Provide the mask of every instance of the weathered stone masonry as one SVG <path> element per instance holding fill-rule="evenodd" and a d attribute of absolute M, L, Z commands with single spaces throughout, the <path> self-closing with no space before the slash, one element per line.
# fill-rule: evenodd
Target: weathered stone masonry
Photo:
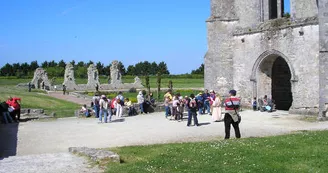
<path fill-rule="evenodd" d="M 327 74 L 328 60 L 328 46 L 327 42 L 328 38 L 328 0 L 319 0 L 318 5 L 316 0 L 291 0 L 291 18 L 283 18 L 283 0 L 272 1 L 270 0 L 211 0 L 211 17 L 207 20 L 208 36 L 208 51 L 205 57 L 205 88 L 213 89 L 225 96 L 230 89 L 236 89 L 244 104 L 250 104 L 250 100 L 254 97 L 260 98 L 266 95 L 276 100 L 278 108 L 288 110 L 293 113 L 310 114 L 318 114 L 320 118 L 325 116 L 326 105 L 328 104 Z"/>

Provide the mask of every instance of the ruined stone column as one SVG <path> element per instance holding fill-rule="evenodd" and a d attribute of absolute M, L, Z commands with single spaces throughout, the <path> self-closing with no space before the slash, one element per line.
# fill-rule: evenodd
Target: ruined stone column
<path fill-rule="evenodd" d="M 97 69 L 94 65 L 95 64 L 90 64 L 90 66 L 88 68 L 88 84 L 87 82 L 88 87 L 93 88 L 95 88 L 98 84 L 98 88 L 100 86 L 99 79 L 99 73 Z"/>
<path fill-rule="evenodd" d="M 118 85 L 122 84 L 121 75 L 121 73 L 119 69 L 118 64 L 119 64 L 118 61 L 114 60 L 116 61 L 113 61 L 111 66 L 110 69 L 111 80 L 110 84 L 114 85 Z"/>
<path fill-rule="evenodd" d="M 68 63 L 65 68 L 65 72 L 63 85 L 65 85 L 67 90 L 78 90 L 78 87 L 75 82 L 74 71 L 73 65 L 70 63 Z"/>
<path fill-rule="evenodd" d="M 319 19 L 319 38 L 320 36 L 319 43 L 319 67 L 319 91 L 320 89 L 319 96 L 319 119 L 322 120 L 326 119 L 326 115 L 328 107 L 328 0 L 319 0 L 319 15 L 318 13 Z"/>

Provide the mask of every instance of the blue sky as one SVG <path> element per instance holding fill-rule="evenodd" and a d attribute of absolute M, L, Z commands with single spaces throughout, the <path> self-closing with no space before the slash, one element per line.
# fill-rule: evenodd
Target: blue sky
<path fill-rule="evenodd" d="M 41 64 L 45 60 L 49 61 L 53 60 L 58 61 L 62 59 L 66 62 L 73 61 L 99 61 L 107 65 L 114 59 L 121 60 L 126 67 L 141 61 L 165 61 L 169 67 L 169 71 L 174 74 L 187 73 L 199 67 L 207 50 L 206 29 L 205 20 L 210 16 L 210 0 L 167 0 L 163 1 L 145 0 L 60 0 L 53 1 L 34 0 L 0 1 L 0 50 L 1 66 L 7 63 L 29 62 L 36 60 Z"/>

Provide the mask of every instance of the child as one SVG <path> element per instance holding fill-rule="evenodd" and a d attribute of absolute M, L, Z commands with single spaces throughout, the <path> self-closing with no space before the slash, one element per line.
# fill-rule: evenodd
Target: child
<path fill-rule="evenodd" d="M 131 101 L 127 98 L 125 98 L 125 103 L 124 104 L 128 109 L 128 116 L 133 116 L 135 111 L 134 107 L 133 106 Z"/>
<path fill-rule="evenodd" d="M 254 111 L 258 110 L 257 109 L 257 101 L 255 96 L 252 101 L 253 112 Z"/>
<path fill-rule="evenodd" d="M 82 113 L 87 117 L 91 116 L 90 115 L 90 114 L 89 110 L 88 110 L 86 105 L 83 105 L 80 111 Z"/>

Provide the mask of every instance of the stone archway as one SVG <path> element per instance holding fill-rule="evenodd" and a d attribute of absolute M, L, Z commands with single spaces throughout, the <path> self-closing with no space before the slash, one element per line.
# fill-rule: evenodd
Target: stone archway
<path fill-rule="evenodd" d="M 276 104 L 276 108 L 280 110 L 289 110 L 292 105 L 293 99 L 293 83 L 297 82 L 297 78 L 295 74 L 294 70 L 288 58 L 280 52 L 275 50 L 265 51 L 262 55 L 261 54 L 254 64 L 251 77 L 251 81 L 253 81 L 253 95 L 258 98 L 262 98 L 265 94 L 270 98 L 274 99 Z"/>

